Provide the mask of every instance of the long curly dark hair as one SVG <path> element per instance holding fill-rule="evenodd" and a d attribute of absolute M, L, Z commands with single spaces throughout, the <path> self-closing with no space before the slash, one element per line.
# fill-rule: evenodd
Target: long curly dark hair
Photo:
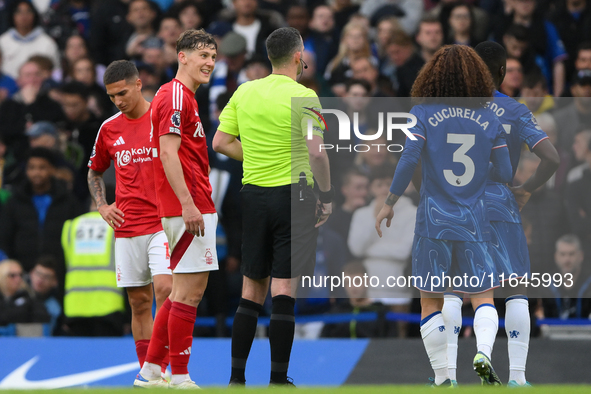
<path fill-rule="evenodd" d="M 487 98 L 492 97 L 494 86 L 491 74 L 484 62 L 472 48 L 464 45 L 448 45 L 438 50 L 433 57 L 421 70 L 412 87 L 411 94 L 414 103 L 447 101 L 438 98 L 461 98 L 472 97 Z"/>

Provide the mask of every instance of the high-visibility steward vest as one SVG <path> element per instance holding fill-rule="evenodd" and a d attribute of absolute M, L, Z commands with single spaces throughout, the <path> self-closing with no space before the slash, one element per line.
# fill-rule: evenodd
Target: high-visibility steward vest
<path fill-rule="evenodd" d="M 114 261 L 114 231 L 102 218 L 98 212 L 90 212 L 65 222 L 62 232 L 62 242 L 66 263 L 64 310 L 65 317 L 100 317 L 116 312 L 124 312 L 125 308 L 122 290 L 117 287 L 115 262 Z"/>

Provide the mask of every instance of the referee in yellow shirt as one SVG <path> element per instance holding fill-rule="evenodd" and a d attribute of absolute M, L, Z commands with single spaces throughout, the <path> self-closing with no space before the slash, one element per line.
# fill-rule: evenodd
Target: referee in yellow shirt
<path fill-rule="evenodd" d="M 321 105 L 315 92 L 301 85 L 297 81 L 305 66 L 303 59 L 303 40 L 295 28 L 279 28 L 266 39 L 267 52 L 273 68 L 272 74 L 265 78 L 245 83 L 238 88 L 220 115 L 220 124 L 213 141 L 213 150 L 243 162 L 243 186 L 241 193 L 243 217 L 242 271 L 243 277 L 242 297 L 234 319 L 232 334 L 232 369 L 230 385 L 245 385 L 245 367 L 255 334 L 258 316 L 261 310 L 271 282 L 272 308 L 269 330 L 271 357 L 270 384 L 293 385 L 287 374 L 295 327 L 294 309 L 297 278 L 303 274 L 312 274 L 315 262 L 317 228 L 326 221 L 332 210 L 332 191 L 330 181 L 328 156 L 319 148 L 323 141 L 324 124 L 316 114 Z M 312 190 L 315 177 L 320 192 L 317 200 Z M 309 120 L 313 126 L 313 138 L 306 137 Z"/>

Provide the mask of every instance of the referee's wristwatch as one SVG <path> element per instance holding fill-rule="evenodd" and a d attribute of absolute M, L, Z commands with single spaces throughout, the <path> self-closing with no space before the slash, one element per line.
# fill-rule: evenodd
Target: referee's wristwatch
<path fill-rule="evenodd" d="M 334 197 L 335 191 L 334 193 L 334 188 L 331 184 L 330 190 L 326 192 L 320 191 L 319 189 L 319 199 L 321 203 L 326 204 L 331 203 Z"/>

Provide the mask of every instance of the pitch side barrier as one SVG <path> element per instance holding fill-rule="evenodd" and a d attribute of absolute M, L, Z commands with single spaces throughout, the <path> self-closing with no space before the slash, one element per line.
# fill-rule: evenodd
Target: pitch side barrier
<path fill-rule="evenodd" d="M 325 324 L 331 324 L 346 323 L 354 320 L 359 322 L 374 321 L 378 319 L 378 314 L 374 312 L 364 312 L 357 314 L 342 314 L 312 315 L 296 316 L 296 323 L 301 324 L 316 322 L 321 322 Z M 536 319 L 538 326 L 544 325 L 557 326 L 591 326 L 591 320 L 587 319 L 568 319 L 564 320 L 556 318 Z M 386 314 L 386 320 L 391 321 L 401 321 L 419 324 L 421 320 L 420 314 L 409 314 L 390 312 Z M 196 326 L 205 327 L 217 327 L 217 320 L 212 317 L 197 317 L 195 324 Z M 270 320 L 268 317 L 259 317 L 258 324 L 265 327 L 269 326 Z M 462 321 L 463 326 L 473 326 L 473 318 L 463 318 Z M 233 318 L 226 318 L 226 325 L 231 327 L 233 322 Z M 504 327 L 504 319 L 499 318 L 499 328 Z"/>

